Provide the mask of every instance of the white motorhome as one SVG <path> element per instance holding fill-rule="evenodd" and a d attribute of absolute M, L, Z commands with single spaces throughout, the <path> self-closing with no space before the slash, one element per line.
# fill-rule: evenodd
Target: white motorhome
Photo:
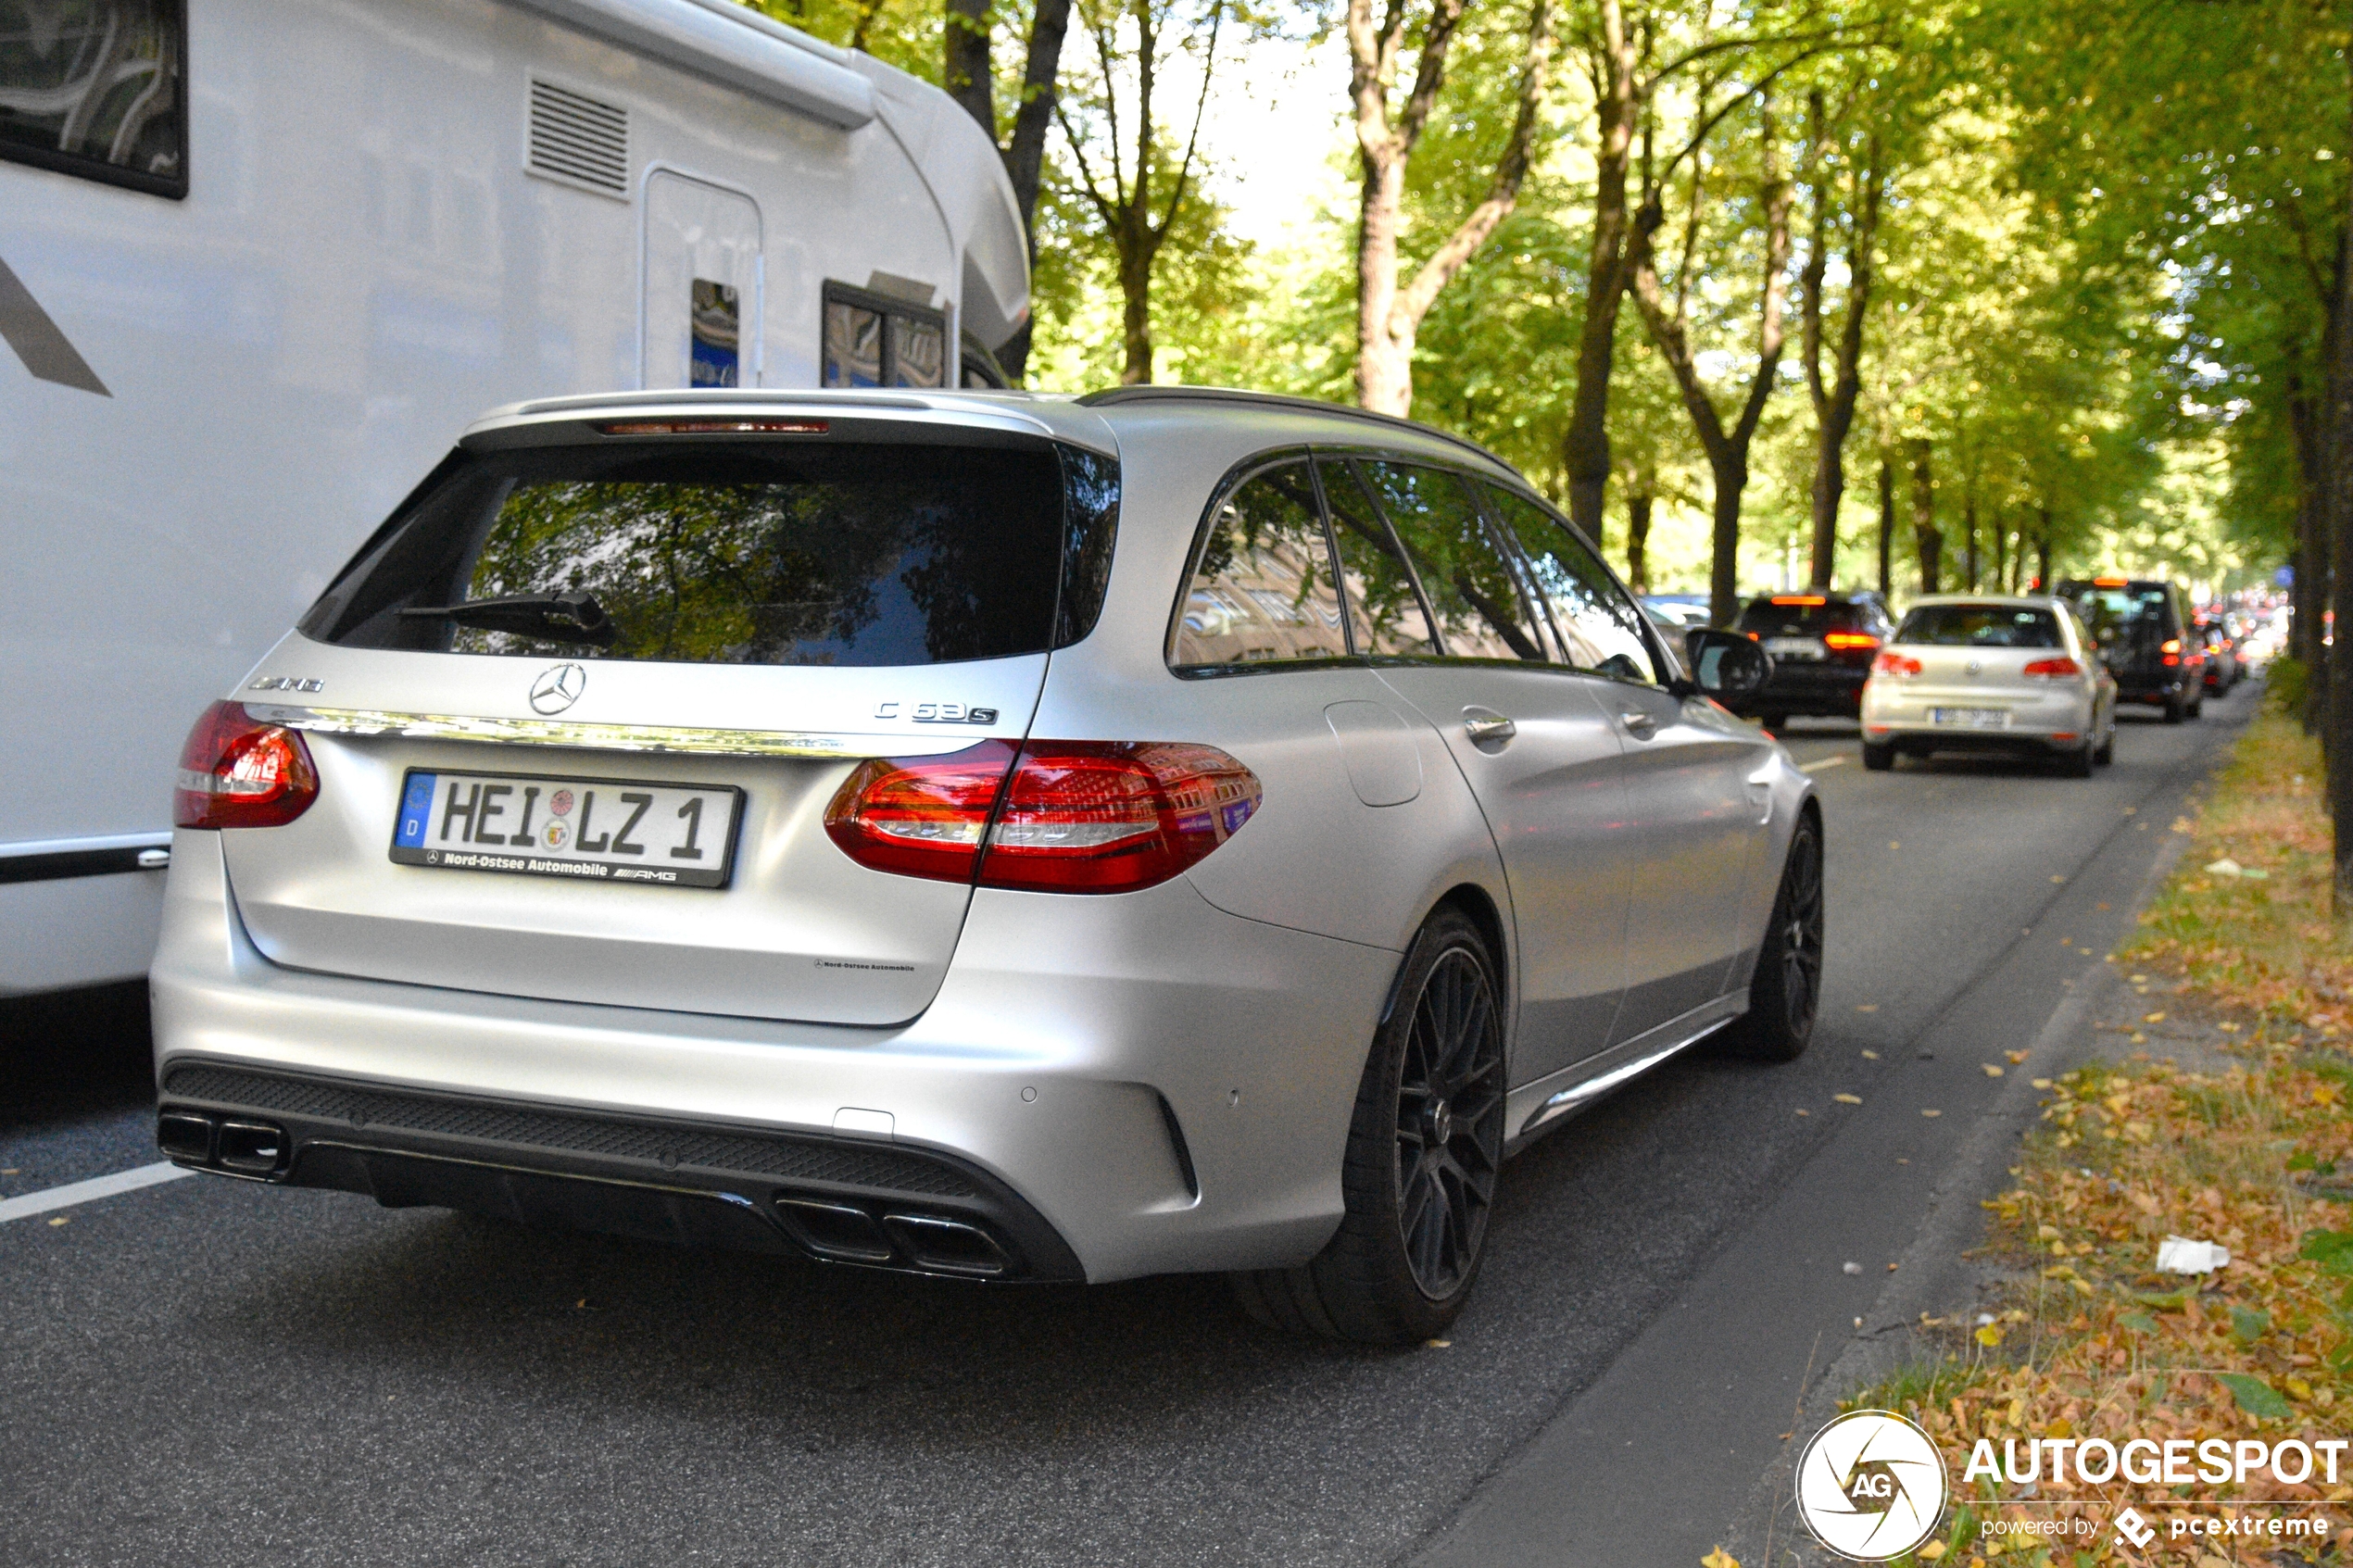
<path fill-rule="evenodd" d="M 1011 187 L 990 140 L 937 88 L 718 0 L 0 0 L 0 712 L 22 750 L 0 794 L 0 995 L 133 978 L 149 963 L 166 860 L 172 764 L 192 719 L 253 664 L 477 413 L 523 397 L 626 387 L 983 384 L 1028 309 L 1026 245 Z"/>

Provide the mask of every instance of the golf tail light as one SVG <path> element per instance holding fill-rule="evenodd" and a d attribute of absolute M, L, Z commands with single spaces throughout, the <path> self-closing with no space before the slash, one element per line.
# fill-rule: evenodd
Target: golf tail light
<path fill-rule="evenodd" d="M 912 759 L 875 759 L 862 763 L 839 788 L 825 812 L 826 832 L 851 859 L 873 870 L 966 884 L 973 879 L 990 817 L 1016 756 L 1013 746 L 993 739 L 947 756 Z"/>
<path fill-rule="evenodd" d="M 1919 659 L 1889 650 L 1882 650 L 1873 662 L 1871 673 L 1876 676 L 1887 676 L 1903 679 L 1914 678 L 1922 672 L 1923 667 Z"/>
<path fill-rule="evenodd" d="M 2027 678 L 2057 680 L 2078 678 L 2083 673 L 2082 667 L 2070 658 L 2061 657 L 2052 659 L 2034 660 L 2024 664 L 2021 673 Z"/>
<path fill-rule="evenodd" d="M 1213 852 L 1246 822 L 1264 796 L 1257 777 L 1231 756 L 1205 745 L 1159 742 L 1031 742 L 1026 745 L 988 842 L 979 878 L 981 885 L 1031 891 L 1108 893 L 1141 889 L 1175 877 Z"/>
<path fill-rule="evenodd" d="M 211 829 L 275 827 L 293 822 L 317 799 L 320 788 L 316 767 L 299 733 L 252 719 L 242 703 L 222 700 L 207 709 L 192 729 L 183 746 L 176 779 L 174 822 L 177 827 Z"/>

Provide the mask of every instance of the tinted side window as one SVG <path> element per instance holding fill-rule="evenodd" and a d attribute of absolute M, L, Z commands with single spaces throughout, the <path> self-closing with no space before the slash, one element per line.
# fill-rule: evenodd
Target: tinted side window
<path fill-rule="evenodd" d="M 1255 473 L 1227 495 L 1210 519 L 1170 643 L 1169 663 L 1181 668 L 1345 657 L 1347 652 L 1342 611 L 1329 558 L 1329 548 L 1307 464 L 1304 458 Z"/>
<path fill-rule="evenodd" d="M 181 0 L 21 0 L 0 9 L 0 157 L 174 197 L 186 195 L 185 17 Z"/>
<path fill-rule="evenodd" d="M 1526 497 L 1497 486 L 1486 486 L 1500 513 L 1516 533 L 1550 603 L 1553 622 L 1565 646 L 1566 658 L 1575 667 L 1621 679 L 1655 684 L 1655 671 L 1639 609 L 1610 578 L 1605 569 L 1567 526 Z"/>
<path fill-rule="evenodd" d="M 1364 470 L 1414 565 L 1438 622 L 1448 657 L 1548 661 L 1529 613 L 1514 572 L 1479 514 L 1465 482 L 1446 470 L 1387 462 L 1365 463 Z"/>
<path fill-rule="evenodd" d="M 1415 583 L 1396 543 L 1349 462 L 1325 457 L 1316 462 L 1333 529 L 1338 540 L 1358 651 L 1378 657 L 1426 658 L 1439 654 Z"/>

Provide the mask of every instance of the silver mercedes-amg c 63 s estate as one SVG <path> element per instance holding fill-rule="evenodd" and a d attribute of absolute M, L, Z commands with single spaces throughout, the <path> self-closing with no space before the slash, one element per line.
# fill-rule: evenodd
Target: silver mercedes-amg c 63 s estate
<path fill-rule="evenodd" d="M 1245 394 L 1135 387 L 1072 401 L 970 393 L 650 393 L 519 404 L 480 420 L 247 679 L 196 722 L 181 764 L 165 931 L 154 970 L 161 1148 L 179 1163 L 226 1175 L 661 1238 L 979 1280 L 1110 1280 L 1167 1271 L 1226 1271 L 1261 1319 L 1361 1341 L 1411 1341 L 1441 1329 L 1472 1288 L 1504 1157 L 1629 1077 L 1710 1035 L 1756 1059 L 1793 1058 L 1811 1032 L 1821 955 L 1821 826 L 1808 781 L 1774 741 L 1718 708 L 1769 670 L 1748 639 L 1705 631 L 1671 648 L 1579 534 L 1493 456 L 1408 421 Z"/>

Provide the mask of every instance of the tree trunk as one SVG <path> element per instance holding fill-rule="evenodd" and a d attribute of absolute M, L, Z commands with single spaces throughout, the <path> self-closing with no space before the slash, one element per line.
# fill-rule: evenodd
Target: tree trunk
<path fill-rule="evenodd" d="M 2353 571 L 2345 570 L 2353 560 L 2353 181 L 2346 184 L 2333 292 L 2328 302 L 2327 418 L 2328 470 L 2326 536 L 2333 566 L 2330 596 L 2334 631 L 2327 662 L 2326 721 L 2322 737 L 2329 779 L 2334 834 L 2333 912 L 2340 924 L 2353 924 Z M 2353 51 L 2347 54 L 2347 81 L 2353 82 Z"/>
<path fill-rule="evenodd" d="M 1028 42 L 1022 99 L 1014 113 L 1011 136 L 1002 155 L 1023 223 L 1033 273 L 1037 257 L 1035 220 L 1042 173 L 1043 154 L 1055 112 L 1059 65 L 1066 34 L 1072 0 L 1037 0 Z M 1013 338 L 996 352 L 1000 365 L 1015 386 L 1023 383 L 1034 332 L 1034 318 L 1024 320 Z"/>
<path fill-rule="evenodd" d="M 1993 564 L 1993 578 L 1996 593 L 2013 591 L 2007 570 L 2010 558 L 2007 526 L 1997 508 L 1993 534 L 1994 556 Z"/>
<path fill-rule="evenodd" d="M 1964 510 L 1966 578 L 1968 591 L 1973 593 L 1978 590 L 1981 577 L 1979 527 L 1973 484 L 1965 493 Z"/>
<path fill-rule="evenodd" d="M 2299 473 L 2295 545 L 2292 554 L 2290 652 L 2308 671 L 2306 702 L 2299 717 L 2308 734 L 2318 731 L 2324 713 L 2314 698 L 2325 689 L 2312 679 L 2322 674 L 2323 613 L 2329 597 L 2328 541 L 2327 535 L 2329 469 L 2322 403 L 2300 374 L 2291 370 L 2287 379 L 2287 402 Z"/>
<path fill-rule="evenodd" d="M 1882 453 L 1878 473 L 1879 516 L 1877 567 L 1878 589 L 1883 598 L 1893 596 L 1892 547 L 1896 518 L 1894 473 L 1891 460 Z"/>
<path fill-rule="evenodd" d="M 1150 309 L 1151 277 L 1156 246 L 1140 234 L 1123 234 L 1119 249 L 1119 280 L 1123 295 L 1123 340 L 1125 356 L 1120 383 L 1125 385 L 1149 383 L 1152 379 L 1153 346 L 1151 331 Z M 1141 215 L 1145 209 L 1139 205 L 1130 210 Z M 1142 228 L 1142 224 L 1129 224 L 1129 230 Z"/>
<path fill-rule="evenodd" d="M 991 56 L 991 0 L 945 0 L 942 88 L 974 119 L 995 144 L 998 134 L 993 98 L 993 75 Z"/>
<path fill-rule="evenodd" d="M 1371 30 L 1369 0 L 1352 0 L 1348 28 L 1353 57 L 1352 88 L 1362 170 L 1359 237 L 1358 395 L 1361 407 L 1403 417 L 1411 412 L 1413 357 L 1419 328 L 1439 295 L 1512 211 L 1527 172 L 1548 77 L 1554 33 L 1550 0 L 1531 0 L 1516 117 L 1483 198 L 1402 288 L 1399 281 L 1403 196 L 1408 162 L 1442 85 L 1446 51 L 1467 0 L 1436 0 L 1421 43 L 1416 82 L 1394 126 L 1390 121 L 1388 71 L 1393 61 L 1404 8 L 1398 6 L 1390 31 L 1376 35 Z"/>
<path fill-rule="evenodd" d="M 1646 483 L 1632 489 L 1628 497 L 1629 525 L 1627 551 L 1629 583 L 1635 595 L 1647 595 L 1650 590 L 1646 557 L 1647 540 L 1652 523 L 1655 495 Z"/>
<path fill-rule="evenodd" d="M 1612 468 L 1606 420 L 1616 328 L 1627 280 L 1626 252 L 1629 236 L 1627 182 L 1637 109 L 1636 44 L 1626 27 L 1621 0 L 1596 0 L 1597 47 L 1601 89 L 1596 95 L 1595 206 L 1571 411 L 1562 443 L 1571 520 L 1592 536 L 1601 532 L 1606 486 Z"/>
<path fill-rule="evenodd" d="M 1852 426 L 1860 389 L 1860 362 L 1874 274 L 1873 253 L 1885 181 L 1879 141 L 1869 141 L 1868 161 L 1857 179 L 1859 207 L 1850 221 L 1848 296 L 1831 381 L 1826 386 L 1821 369 L 1821 293 L 1827 274 L 1830 220 L 1826 177 L 1818 182 L 1814 248 L 1803 279 L 1804 338 L 1806 377 L 1817 420 L 1816 459 L 1812 492 L 1811 583 L 1828 589 L 1834 578 L 1838 518 L 1845 483 L 1842 450 Z M 1827 142 L 1820 129 L 1821 97 L 1818 91 L 1809 101 L 1816 122 L 1816 157 L 1823 156 Z"/>
<path fill-rule="evenodd" d="M 1777 135 L 1768 104 L 1760 104 L 1760 204 L 1766 225 L 1757 361 L 1735 426 L 1728 431 L 1700 377 L 1688 332 L 1687 296 L 1680 291 L 1674 310 L 1668 311 L 1656 270 L 1653 238 L 1664 220 L 1657 191 L 1647 191 L 1629 241 L 1627 271 L 1640 315 L 1670 370 L 1708 460 L 1714 483 L 1711 579 L 1711 618 L 1718 626 L 1730 625 L 1738 614 L 1737 552 L 1742 495 L 1749 477 L 1748 453 L 1772 388 L 1783 345 L 1783 318 L 1790 245 L 1791 186 L 1779 166 Z"/>
<path fill-rule="evenodd" d="M 2048 508 L 2039 508 L 2039 532 L 2036 539 L 2038 569 L 2032 588 L 2036 593 L 2049 593 L 2051 587 L 2052 546 L 2052 526 Z"/>
<path fill-rule="evenodd" d="M 1940 593 L 1940 571 L 1943 538 L 1934 522 L 1934 487 L 1931 462 L 1931 442 L 1926 438 L 1914 438 L 1907 443 L 1910 453 L 1912 525 L 1919 569 L 1922 595 Z"/>

